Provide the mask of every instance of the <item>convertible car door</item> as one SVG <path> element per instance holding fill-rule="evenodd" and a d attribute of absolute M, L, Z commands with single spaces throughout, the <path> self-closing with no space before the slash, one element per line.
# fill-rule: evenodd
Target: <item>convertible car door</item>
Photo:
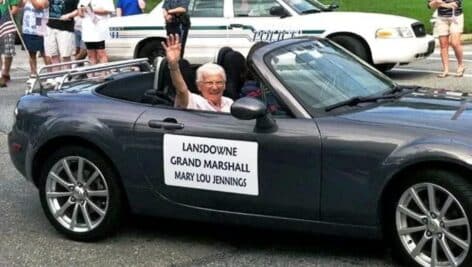
<path fill-rule="evenodd" d="M 319 132 L 313 120 L 307 119 L 281 118 L 277 120 L 278 129 L 272 133 L 258 133 L 254 131 L 255 121 L 242 121 L 223 113 L 195 111 L 153 107 L 141 116 L 136 124 L 135 135 L 139 149 L 138 156 L 149 182 L 160 197 L 178 203 L 201 208 L 250 214 L 260 214 L 290 218 L 317 219 L 319 215 L 321 161 Z"/>

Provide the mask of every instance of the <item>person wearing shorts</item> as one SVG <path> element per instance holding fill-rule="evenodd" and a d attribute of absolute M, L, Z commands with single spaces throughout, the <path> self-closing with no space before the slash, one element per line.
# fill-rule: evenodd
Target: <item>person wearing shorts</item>
<path fill-rule="evenodd" d="M 106 22 L 110 15 L 115 9 L 113 0 L 81 0 L 78 5 L 79 15 L 83 18 L 82 23 L 82 39 L 86 45 L 88 58 L 91 64 L 104 63 L 108 62 L 108 59 L 105 48 L 105 41 L 108 36 L 108 32 Z"/>
<path fill-rule="evenodd" d="M 30 78 L 34 78 L 37 77 L 37 53 L 40 53 L 44 60 L 44 64 L 47 65 L 47 61 L 44 52 L 44 40 L 43 35 L 45 31 L 46 27 L 45 22 L 47 21 L 48 13 L 48 9 L 36 5 L 36 0 L 34 3 L 30 0 L 23 0 L 23 12 L 22 35 L 27 50 L 29 54 L 30 74 Z"/>
<path fill-rule="evenodd" d="M 76 48 L 74 56 L 75 60 L 81 60 L 86 58 L 87 56 L 87 52 L 85 44 L 82 39 L 82 19 L 79 15 L 74 18 L 75 20 L 74 30 L 75 36 L 75 44 Z"/>
<path fill-rule="evenodd" d="M 45 52 L 47 56 L 51 58 L 51 63 L 68 62 L 71 60 L 71 56 L 74 54 L 75 50 L 74 18 L 77 14 L 77 8 L 78 0 L 49 0 L 49 18 L 44 39 Z M 65 68 L 70 68 L 70 66 L 65 66 Z"/>
<path fill-rule="evenodd" d="M 455 76 L 458 77 L 462 77 L 465 70 L 465 66 L 463 62 L 463 48 L 461 42 L 461 36 L 464 27 L 463 2 L 462 0 L 429 0 L 428 4 L 430 8 L 437 9 L 438 13 L 436 24 L 435 22 L 436 31 L 439 35 L 440 51 L 443 68 L 443 71 L 437 77 L 442 78 L 449 76 L 449 57 L 448 53 L 449 49 L 449 45 L 451 45 L 454 51 L 458 64 Z"/>
<path fill-rule="evenodd" d="M 19 12 L 19 0 L 3 0 L 0 4 L 0 25 L 4 26 L 2 33 L 0 36 L 0 58 L 3 68 L 0 79 L 0 87 L 6 87 L 9 80 L 10 82 L 10 70 L 14 55 L 15 55 L 15 38 L 16 29 L 14 25 L 11 20 L 10 11 L 13 16 Z M 3 55 L 3 59 L 1 59 L 1 55 Z"/>

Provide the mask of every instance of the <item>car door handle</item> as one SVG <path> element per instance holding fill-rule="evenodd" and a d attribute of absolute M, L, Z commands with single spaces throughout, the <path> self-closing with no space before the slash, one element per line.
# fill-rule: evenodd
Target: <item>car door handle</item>
<path fill-rule="evenodd" d="M 168 130 L 174 130 L 183 129 L 184 127 L 185 126 L 181 123 L 178 123 L 174 118 L 173 122 L 172 120 L 167 120 L 167 119 L 162 121 L 158 120 L 150 120 L 148 123 L 149 127 L 153 128 L 157 128 L 160 129 L 160 128 Z"/>
<path fill-rule="evenodd" d="M 232 28 L 244 28 L 244 25 L 242 24 L 230 24 L 229 27 Z"/>

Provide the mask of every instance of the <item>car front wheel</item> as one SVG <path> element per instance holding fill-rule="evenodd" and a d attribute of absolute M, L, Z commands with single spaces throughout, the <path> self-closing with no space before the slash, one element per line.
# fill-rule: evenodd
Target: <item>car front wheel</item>
<path fill-rule="evenodd" d="M 402 263 L 413 266 L 472 266 L 470 253 L 471 237 L 470 219 L 472 215 L 472 186 L 460 175 L 442 170 L 423 170 L 412 175 L 405 184 L 397 189 L 394 195 L 395 205 L 391 210 L 390 221 L 391 225 L 390 232 L 393 243 L 393 252 Z"/>
<path fill-rule="evenodd" d="M 117 183 L 117 177 L 110 164 L 102 155 L 88 148 L 71 146 L 60 149 L 51 155 L 46 161 L 42 171 L 39 189 L 41 204 L 48 219 L 57 230 L 71 239 L 82 241 L 90 241 L 105 237 L 116 230 L 123 212 L 121 190 Z"/>

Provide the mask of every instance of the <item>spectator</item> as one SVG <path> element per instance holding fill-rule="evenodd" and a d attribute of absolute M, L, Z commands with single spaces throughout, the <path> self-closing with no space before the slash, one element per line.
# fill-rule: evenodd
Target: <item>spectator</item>
<path fill-rule="evenodd" d="M 164 0 L 163 9 L 163 14 L 166 24 L 166 30 L 168 36 L 172 34 L 178 34 L 180 39 L 181 47 L 181 58 L 183 58 L 187 36 L 191 25 L 189 16 L 187 12 L 189 4 L 189 0 Z"/>
<path fill-rule="evenodd" d="M 37 53 L 39 52 L 43 59 L 45 64 L 47 65 L 48 61 L 45 55 L 44 50 L 44 40 L 43 36 L 45 32 L 46 28 L 45 22 L 47 21 L 48 16 L 48 10 L 39 2 L 35 0 L 22 0 L 23 8 L 23 13 L 22 34 L 25 45 L 27 50 L 29 54 L 30 74 L 30 78 L 37 78 Z"/>
<path fill-rule="evenodd" d="M 0 87 L 6 87 L 9 80 L 10 82 L 10 70 L 14 54 L 15 56 L 15 39 L 16 27 L 13 21 L 11 15 L 16 15 L 19 11 L 19 0 L 3 0 L 0 4 L 0 62 L 3 64 L 0 64 L 3 68 L 0 79 Z M 3 55 L 3 59 L 1 59 L 1 55 Z"/>
<path fill-rule="evenodd" d="M 458 64 L 456 72 L 456 77 L 462 77 L 464 73 L 465 69 L 463 61 L 463 49 L 461 43 L 461 36 L 464 26 L 464 17 L 462 7 L 462 0 L 428 0 L 429 7 L 438 10 L 438 18 L 435 26 L 439 37 L 441 60 L 442 58 L 443 72 L 437 76 L 443 78 L 449 76 L 449 44 L 451 45 L 455 53 Z"/>
<path fill-rule="evenodd" d="M 119 16 L 126 16 L 139 14 L 143 13 L 146 6 L 146 4 L 145 0 L 118 0 L 116 11 L 116 15 Z"/>
<path fill-rule="evenodd" d="M 78 0 L 49 0 L 49 18 L 44 38 L 45 54 L 51 58 L 51 63 L 68 62 L 70 61 L 75 49 L 74 21 L 73 19 L 77 14 L 77 8 Z M 65 66 L 65 68 L 70 68 L 70 66 Z"/>
<path fill-rule="evenodd" d="M 75 60 L 81 60 L 86 58 L 87 56 L 87 52 L 85 44 L 82 39 L 82 19 L 79 15 L 74 18 L 75 22 L 74 25 L 75 43 L 76 47 L 75 54 L 74 56 Z"/>
<path fill-rule="evenodd" d="M 107 55 L 105 49 L 105 41 L 108 35 L 107 26 L 104 22 L 114 10 L 113 0 L 92 0 L 88 1 L 81 1 L 79 4 L 79 15 L 83 17 L 82 24 L 82 38 L 86 46 L 89 59 L 91 64 L 104 63 L 108 62 Z"/>

